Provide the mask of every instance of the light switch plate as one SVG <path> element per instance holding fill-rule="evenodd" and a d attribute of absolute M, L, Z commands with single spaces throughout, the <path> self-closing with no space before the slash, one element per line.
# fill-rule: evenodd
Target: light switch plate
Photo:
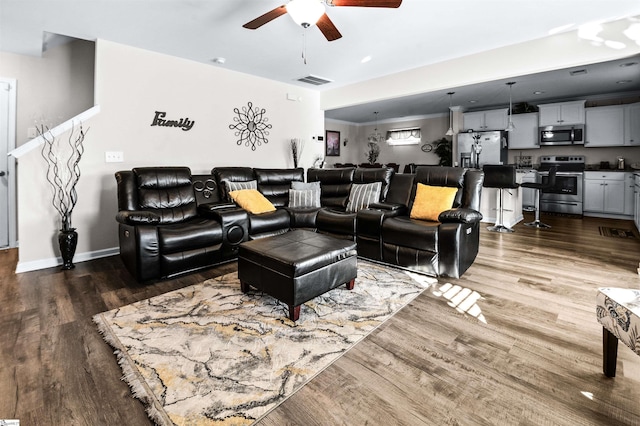
<path fill-rule="evenodd" d="M 123 152 L 121 151 L 108 151 L 106 152 L 105 153 L 105 162 L 108 163 L 122 162 L 124 161 L 123 156 Z"/>

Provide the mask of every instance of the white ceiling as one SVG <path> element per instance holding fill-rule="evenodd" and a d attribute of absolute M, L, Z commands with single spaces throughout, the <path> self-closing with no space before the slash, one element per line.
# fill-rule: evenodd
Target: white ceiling
<path fill-rule="evenodd" d="M 45 32 L 89 40 L 103 39 L 318 90 L 332 89 L 381 76 L 505 46 L 545 37 L 551 30 L 570 24 L 572 29 L 589 22 L 605 22 L 627 17 L 640 22 L 640 0 L 405 0 L 398 9 L 343 7 L 327 8 L 327 13 L 344 37 L 328 43 L 317 28 L 301 29 L 286 14 L 256 30 L 242 28 L 243 24 L 287 1 L 279 0 L 0 0 L 0 51 L 41 56 Z M 545 90 L 546 99 L 560 99 L 581 90 L 602 93 L 624 90 L 640 90 L 638 66 L 623 68 L 616 65 L 605 70 L 593 66 L 585 77 L 591 78 L 588 84 L 576 84 L 577 78 L 565 83 L 556 76 L 540 75 L 546 85 L 536 84 L 533 77 L 514 79 L 514 102 L 528 101 L 533 90 Z M 373 111 L 380 111 L 379 119 L 447 112 L 449 98 L 445 92 L 430 94 L 428 98 L 414 97 L 327 112 L 327 117 L 354 122 L 372 122 Z M 454 105 L 463 105 L 470 98 L 478 99 L 477 107 L 502 104 L 508 100 L 508 90 L 503 81 L 469 88 L 454 88 Z M 306 75 L 315 75 L 334 81 L 326 85 L 317 87 L 295 81 Z M 623 89 L 614 82 L 621 79 L 634 80 Z M 211 61 L 218 56 L 227 59 L 222 66 Z M 595 79 L 597 75 L 608 76 L 611 84 Z M 360 63 L 365 56 L 371 56 L 370 62 Z M 306 53 L 306 65 L 302 59 L 303 49 Z"/>

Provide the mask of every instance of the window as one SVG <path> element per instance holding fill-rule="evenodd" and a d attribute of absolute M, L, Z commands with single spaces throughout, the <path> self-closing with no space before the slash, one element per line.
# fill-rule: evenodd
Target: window
<path fill-rule="evenodd" d="M 421 140 L 421 128 L 409 128 L 407 129 L 396 129 L 387 131 L 386 137 L 386 141 L 388 145 L 413 145 L 420 144 Z"/>

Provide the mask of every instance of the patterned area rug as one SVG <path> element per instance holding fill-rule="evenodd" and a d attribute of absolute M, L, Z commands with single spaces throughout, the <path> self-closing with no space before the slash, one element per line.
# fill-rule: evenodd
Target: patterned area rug
<path fill-rule="evenodd" d="M 635 238 L 635 234 L 634 234 L 633 230 L 624 229 L 620 229 L 608 227 L 599 227 L 600 235 L 609 237 L 624 238 Z"/>
<path fill-rule="evenodd" d="M 359 260 L 355 289 L 351 291 L 341 286 L 303 305 L 296 324 L 287 318 L 287 307 L 271 297 L 260 293 L 242 294 L 236 272 L 227 275 L 94 316 L 94 320 L 106 341 L 114 348 L 124 376 L 134 395 L 146 405 L 149 416 L 159 425 L 248 425 L 259 419 L 282 402 L 436 281 L 432 278 Z"/>

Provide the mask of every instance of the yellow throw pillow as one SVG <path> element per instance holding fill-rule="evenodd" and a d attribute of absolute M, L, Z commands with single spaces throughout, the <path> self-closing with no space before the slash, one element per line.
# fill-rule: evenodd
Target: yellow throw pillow
<path fill-rule="evenodd" d="M 235 203 L 245 210 L 253 214 L 257 214 L 275 211 L 276 209 L 270 201 L 266 198 L 256 189 L 244 189 L 242 190 L 237 190 L 229 192 L 229 195 Z"/>
<path fill-rule="evenodd" d="M 438 221 L 439 214 L 452 208 L 455 197 L 458 189 L 454 187 L 431 186 L 418 183 L 413 206 L 410 214 L 410 218 L 423 220 Z"/>

